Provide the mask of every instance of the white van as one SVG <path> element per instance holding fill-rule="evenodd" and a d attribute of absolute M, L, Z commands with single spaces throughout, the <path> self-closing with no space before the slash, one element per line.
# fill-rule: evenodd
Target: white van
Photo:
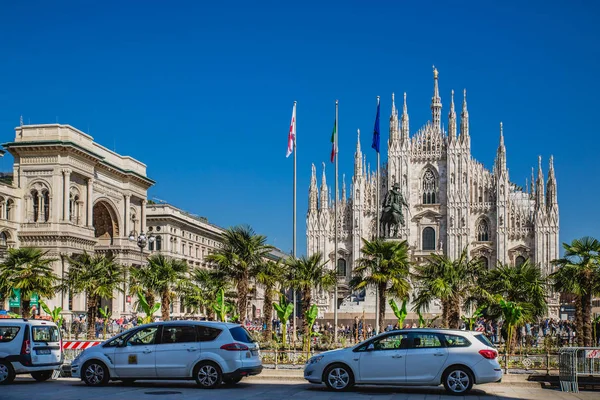
<path fill-rule="evenodd" d="M 52 377 L 54 371 L 59 370 L 63 361 L 62 342 L 59 328 L 52 321 L 29 319 L 0 319 L 0 385 L 11 383 L 17 374 L 29 374 L 38 381 L 45 381 Z"/>

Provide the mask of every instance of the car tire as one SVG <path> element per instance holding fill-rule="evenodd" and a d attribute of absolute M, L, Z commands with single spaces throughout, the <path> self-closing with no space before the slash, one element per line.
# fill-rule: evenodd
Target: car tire
<path fill-rule="evenodd" d="M 219 366 L 212 362 L 201 362 L 195 367 L 194 372 L 194 377 L 197 383 L 201 388 L 208 389 L 212 389 L 216 387 L 222 383 L 222 372 Z"/>
<path fill-rule="evenodd" d="M 43 382 L 46 381 L 52 377 L 53 371 L 51 370 L 49 371 L 40 371 L 32 372 L 31 375 L 35 380 L 39 382 Z"/>
<path fill-rule="evenodd" d="M 10 362 L 6 361 L 1 361 L 0 359 L 0 385 L 9 384 L 13 382 L 15 378 L 15 373 L 13 368 Z"/>
<path fill-rule="evenodd" d="M 133 384 L 136 380 L 137 379 L 129 378 L 122 378 L 124 379 L 119 379 L 125 384 Z"/>
<path fill-rule="evenodd" d="M 348 390 L 354 386 L 354 377 L 351 369 L 347 365 L 341 364 L 334 364 L 326 368 L 323 379 L 328 389 L 335 391 L 343 391 Z"/>
<path fill-rule="evenodd" d="M 230 378 L 225 378 L 223 379 L 223 383 L 226 385 L 234 385 L 238 383 L 242 380 L 242 379 L 241 375 L 240 377 Z"/>
<path fill-rule="evenodd" d="M 110 378 L 108 369 L 104 363 L 100 361 L 94 360 L 90 360 L 83 365 L 81 372 L 81 378 L 84 383 L 89 386 L 101 386 L 105 385 L 109 382 Z"/>
<path fill-rule="evenodd" d="M 453 366 L 446 370 L 443 376 L 443 384 L 447 392 L 452 395 L 463 395 L 467 393 L 471 390 L 474 383 L 474 379 L 471 371 L 464 367 L 458 366 Z"/>

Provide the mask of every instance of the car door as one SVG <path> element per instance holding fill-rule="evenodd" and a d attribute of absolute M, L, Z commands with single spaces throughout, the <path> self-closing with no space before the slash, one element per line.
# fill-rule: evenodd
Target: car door
<path fill-rule="evenodd" d="M 445 347 L 440 335 L 441 334 L 429 332 L 414 332 L 409 334 L 409 347 L 406 354 L 406 384 L 423 384 L 433 382 L 444 366 L 448 355 L 448 349 Z"/>
<path fill-rule="evenodd" d="M 124 378 L 154 378 L 157 376 L 156 371 L 156 341 L 160 330 L 158 325 L 141 327 L 127 338 L 123 345 L 115 349 L 114 356 L 114 369 L 118 376 Z"/>
<path fill-rule="evenodd" d="M 32 365 L 55 365 L 62 362 L 62 354 L 60 333 L 59 330 L 55 324 L 48 322 L 42 322 L 38 324 L 31 325 L 31 349 Z"/>
<path fill-rule="evenodd" d="M 400 384 L 404 383 L 405 379 L 405 366 L 408 338 L 406 333 L 396 332 L 376 339 L 360 348 L 352 359 L 359 362 L 359 379 L 361 383 Z"/>
<path fill-rule="evenodd" d="M 161 340 L 156 346 L 156 370 L 158 378 L 178 378 L 189 377 L 189 372 L 193 363 L 198 357 L 201 345 L 197 342 L 196 325 L 177 325 L 165 324 L 162 329 Z"/>

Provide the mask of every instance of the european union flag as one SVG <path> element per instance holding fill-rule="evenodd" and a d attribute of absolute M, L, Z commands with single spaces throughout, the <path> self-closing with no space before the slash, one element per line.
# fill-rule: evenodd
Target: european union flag
<path fill-rule="evenodd" d="M 380 108 L 379 97 L 378 99 L 377 110 L 375 123 L 374 126 L 373 139 L 372 144 L 372 148 L 375 149 L 378 154 L 380 151 Z"/>

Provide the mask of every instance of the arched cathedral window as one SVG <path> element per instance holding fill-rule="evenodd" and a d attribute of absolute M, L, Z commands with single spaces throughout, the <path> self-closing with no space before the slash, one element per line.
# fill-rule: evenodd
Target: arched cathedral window
<path fill-rule="evenodd" d="M 486 269 L 490 268 L 489 267 L 489 262 L 487 257 L 483 256 L 482 255 L 479 259 L 480 264 Z"/>
<path fill-rule="evenodd" d="M 436 244 L 435 234 L 435 230 L 431 227 L 427 227 L 423 229 L 422 234 L 422 250 L 435 250 Z"/>
<path fill-rule="evenodd" d="M 478 224 L 477 227 L 477 240 L 480 241 L 488 241 L 489 239 L 489 234 L 488 225 L 485 219 L 481 219 Z"/>
<path fill-rule="evenodd" d="M 525 257 L 521 256 L 518 256 L 515 260 L 515 266 L 520 266 L 524 264 L 526 260 Z"/>
<path fill-rule="evenodd" d="M 345 277 L 347 272 L 346 267 L 346 260 L 341 258 L 337 260 L 337 275 L 341 277 Z"/>
<path fill-rule="evenodd" d="M 431 169 L 427 169 L 423 176 L 423 192 L 422 196 L 423 200 L 423 204 L 437 204 L 437 180 L 435 175 Z"/>

